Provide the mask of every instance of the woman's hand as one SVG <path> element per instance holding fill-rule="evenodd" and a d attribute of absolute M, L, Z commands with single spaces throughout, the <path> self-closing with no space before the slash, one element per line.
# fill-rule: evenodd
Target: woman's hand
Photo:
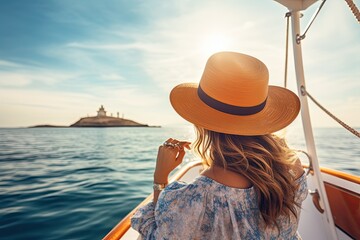
<path fill-rule="evenodd" d="M 190 149 L 190 142 L 180 141 L 175 139 L 169 138 L 164 144 L 159 147 L 154 175 L 154 182 L 161 184 L 168 184 L 168 176 L 172 170 L 174 170 L 182 161 L 185 155 L 185 148 Z"/>

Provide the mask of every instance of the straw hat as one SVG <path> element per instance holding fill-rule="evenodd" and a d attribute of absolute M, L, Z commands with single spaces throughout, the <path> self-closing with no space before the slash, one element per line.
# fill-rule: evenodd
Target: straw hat
<path fill-rule="evenodd" d="M 287 126 L 295 119 L 299 112 L 300 106 L 299 98 L 292 92 L 284 88 L 275 86 L 268 86 L 268 80 L 269 76 L 267 67 L 259 60 L 248 55 L 232 52 L 220 52 L 211 56 L 207 62 L 200 83 L 184 83 L 177 86 L 171 91 L 170 96 L 171 104 L 178 114 L 191 123 L 209 130 L 230 134 L 243 135 L 262 135 L 275 132 Z"/>

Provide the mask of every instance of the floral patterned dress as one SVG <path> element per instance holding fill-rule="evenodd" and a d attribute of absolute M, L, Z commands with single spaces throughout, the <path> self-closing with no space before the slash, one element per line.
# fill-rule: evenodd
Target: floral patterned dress
<path fill-rule="evenodd" d="M 139 232 L 143 239 L 172 240 L 179 239 L 183 240 L 194 239 L 215 239 L 213 240 L 232 239 L 301 239 L 297 231 L 298 221 L 294 216 L 286 217 L 280 217 L 277 221 L 280 231 L 275 228 L 265 227 L 257 204 L 257 195 L 253 187 L 246 189 L 241 189 L 229 187 L 219 183 L 205 176 L 200 176 L 193 182 L 189 184 L 178 182 L 174 182 L 168 185 L 161 193 L 156 206 L 151 202 L 138 210 L 131 219 L 131 224 L 133 228 Z M 300 178 L 296 180 L 299 186 L 296 196 L 296 201 L 301 204 L 307 195 L 307 186 L 305 173 Z M 301 209 L 297 209 L 299 215 Z"/>

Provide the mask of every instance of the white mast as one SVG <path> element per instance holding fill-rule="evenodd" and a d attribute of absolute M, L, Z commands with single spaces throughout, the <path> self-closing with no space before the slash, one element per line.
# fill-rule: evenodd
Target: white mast
<path fill-rule="evenodd" d="M 320 200 L 325 211 L 324 211 L 322 219 L 325 221 L 325 227 L 328 227 L 328 231 L 329 239 L 337 239 L 337 236 L 334 223 L 332 216 L 330 207 L 324 185 L 321 177 L 321 173 L 319 163 L 317 156 L 315 144 L 310 117 L 307 96 L 303 94 L 302 88 L 305 88 L 305 82 L 303 64 L 302 55 L 301 42 L 296 39 L 301 35 L 300 30 L 300 11 L 292 11 L 291 14 L 292 24 L 293 46 L 295 68 L 297 83 L 298 93 L 301 103 L 301 112 L 303 128 L 306 142 L 307 152 L 311 158 L 314 172 L 314 176 L 316 179 L 317 190 L 320 195 Z"/>
<path fill-rule="evenodd" d="M 316 190 L 319 194 L 322 207 L 324 211 L 321 215 L 321 219 L 323 220 L 324 224 L 326 239 L 338 239 L 335 228 L 334 222 L 321 174 L 319 163 L 317 156 L 316 149 L 309 112 L 309 108 L 306 94 L 301 90 L 305 88 L 305 81 L 302 55 L 301 42 L 300 35 L 301 37 L 300 26 L 300 11 L 305 9 L 317 1 L 318 0 L 275 0 L 288 8 L 291 13 L 293 46 L 294 60 L 298 92 L 301 103 L 301 111 L 302 121 L 308 155 L 310 156 L 314 173 Z"/>

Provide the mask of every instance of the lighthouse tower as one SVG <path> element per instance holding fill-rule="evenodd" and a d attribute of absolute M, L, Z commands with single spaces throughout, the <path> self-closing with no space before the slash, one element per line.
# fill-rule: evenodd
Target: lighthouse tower
<path fill-rule="evenodd" d="M 106 117 L 106 112 L 102 104 L 101 106 L 97 112 L 97 117 Z"/>

